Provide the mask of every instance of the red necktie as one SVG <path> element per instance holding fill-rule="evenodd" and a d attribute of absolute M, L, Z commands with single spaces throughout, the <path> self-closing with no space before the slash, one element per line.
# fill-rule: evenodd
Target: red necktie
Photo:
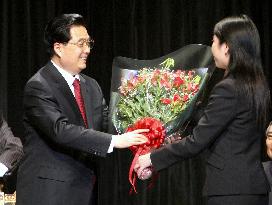
<path fill-rule="evenodd" d="M 77 79 L 75 79 L 73 83 L 74 88 L 75 98 L 79 108 L 86 127 L 86 128 L 88 127 L 86 114 L 85 110 L 84 101 L 81 94 L 80 83 L 81 82 Z"/>

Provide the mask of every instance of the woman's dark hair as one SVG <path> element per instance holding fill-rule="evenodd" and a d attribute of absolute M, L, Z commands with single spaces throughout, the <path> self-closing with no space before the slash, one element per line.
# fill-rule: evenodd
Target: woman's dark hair
<path fill-rule="evenodd" d="M 54 53 L 54 48 L 53 50 L 54 43 L 58 42 L 60 43 L 64 43 L 68 42 L 71 38 L 70 32 L 70 28 L 73 26 L 82 26 L 86 27 L 86 25 L 82 16 L 78 14 L 63 14 L 50 20 L 46 26 L 44 34 L 44 40 L 46 44 L 48 54 L 52 57 Z"/>
<path fill-rule="evenodd" d="M 254 108 L 256 115 L 256 120 L 259 128 L 263 128 L 266 127 L 269 117 L 270 101 L 270 94 L 267 82 L 262 67 L 260 45 L 260 39 L 258 31 L 252 20 L 247 15 L 243 15 L 239 16 L 226 18 L 217 23 L 214 28 L 214 34 L 219 40 L 221 44 L 226 43 L 229 48 L 229 56 L 230 54 L 229 65 L 226 71 L 234 76 L 238 84 L 237 89 L 238 94 L 242 94 L 245 93 L 250 106 Z"/>

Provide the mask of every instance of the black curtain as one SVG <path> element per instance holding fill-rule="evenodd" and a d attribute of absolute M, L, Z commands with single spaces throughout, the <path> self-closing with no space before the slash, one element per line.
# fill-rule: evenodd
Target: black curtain
<path fill-rule="evenodd" d="M 0 77 L 0 105 L 15 135 L 23 135 L 22 120 L 22 101 L 23 89 L 26 82 L 36 71 L 48 61 L 43 42 L 43 33 L 44 27 L 48 20 L 61 13 L 79 13 L 84 16 L 89 26 L 89 30 L 95 41 L 95 46 L 91 53 L 88 68 L 83 72 L 97 79 L 102 88 L 107 102 L 109 102 L 111 80 L 111 69 L 112 61 L 115 56 L 122 56 L 140 59 L 151 59 L 160 57 L 176 50 L 188 44 L 196 43 L 210 45 L 211 43 L 213 26 L 216 22 L 229 15 L 237 15 L 243 13 L 249 15 L 257 25 L 261 37 L 264 71 L 272 87 L 270 66 L 272 65 L 270 58 L 272 25 L 271 6 L 270 0 L 257 1 L 253 0 L 172 0 L 78 0 L 26 0 L 22 1 L 14 0 L 1 0 L 0 5 L 1 16 L 0 27 L 0 58 L 1 62 Z M 201 156 L 181 162 L 168 169 L 161 172 L 158 180 L 154 184 L 154 188 L 145 191 L 146 182 L 140 182 L 138 186 L 139 194 L 129 196 L 128 170 L 132 156 L 128 150 L 121 150 L 113 153 L 106 158 L 101 160 L 101 165 L 98 171 L 99 177 L 99 192 L 98 201 L 100 205 L 114 204 L 150 205 L 175 204 L 194 205 L 205 204 L 205 200 L 200 196 L 204 178 L 203 161 Z"/>

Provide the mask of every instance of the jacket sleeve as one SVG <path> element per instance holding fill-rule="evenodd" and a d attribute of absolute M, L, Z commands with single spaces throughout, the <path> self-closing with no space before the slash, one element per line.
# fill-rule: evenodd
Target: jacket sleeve
<path fill-rule="evenodd" d="M 235 109 L 237 102 L 237 98 L 235 93 L 235 89 L 233 85 L 233 81 L 224 80 L 216 86 L 211 94 L 207 107 L 206 107 L 202 116 L 197 125 L 193 130 L 192 134 L 175 143 L 167 145 L 161 148 L 156 150 L 151 153 L 151 160 L 153 165 L 156 170 L 160 170 L 167 167 L 180 160 L 189 158 L 194 156 L 210 146 L 222 133 L 228 126 L 230 122 L 234 119 L 236 114 Z"/>
<path fill-rule="evenodd" d="M 103 104 L 102 102 L 103 110 L 103 114 L 102 112 L 103 117 L 102 130 L 106 132 L 108 129 L 108 121 L 109 121 L 108 117 L 109 113 L 108 106 L 106 104 L 105 99 L 103 99 Z"/>
<path fill-rule="evenodd" d="M 3 121 L 0 130 L 0 162 L 5 165 L 8 169 L 10 169 L 16 165 L 22 157 L 23 155 L 23 149 L 21 141 L 19 138 L 15 137 L 14 136 L 11 130 L 8 126 L 7 122 L 4 119 Z"/>

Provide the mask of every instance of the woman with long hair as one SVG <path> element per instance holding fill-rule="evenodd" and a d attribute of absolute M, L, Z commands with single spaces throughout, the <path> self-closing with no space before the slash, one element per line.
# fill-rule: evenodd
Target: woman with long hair
<path fill-rule="evenodd" d="M 135 168 L 136 172 L 141 173 L 143 169 L 152 165 L 156 171 L 164 169 L 177 162 L 194 156 L 207 149 L 206 168 L 206 179 L 203 192 L 207 197 L 208 205 L 264 205 L 268 203 L 268 199 L 269 185 L 265 175 L 261 160 L 261 145 L 268 119 L 268 113 L 270 102 L 270 95 L 268 86 L 263 71 L 261 62 L 260 45 L 260 39 L 256 26 L 249 17 L 245 15 L 229 17 L 220 21 L 215 25 L 213 38 L 212 49 L 215 63 L 218 68 L 225 69 L 225 77 L 216 85 L 211 93 L 208 103 L 200 120 L 191 135 L 185 137 L 180 141 L 169 144 L 146 155 L 140 156 Z"/>

